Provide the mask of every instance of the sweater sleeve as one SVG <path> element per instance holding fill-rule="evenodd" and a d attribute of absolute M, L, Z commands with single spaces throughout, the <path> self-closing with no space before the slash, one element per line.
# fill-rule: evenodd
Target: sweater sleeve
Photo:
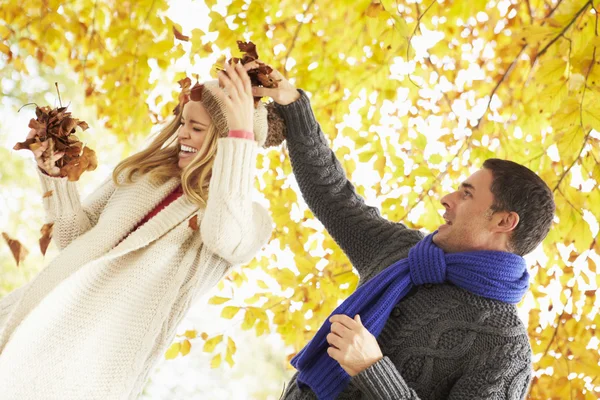
<path fill-rule="evenodd" d="M 106 180 L 81 204 L 76 182 L 71 182 L 65 177 L 53 177 L 45 174 L 37 169 L 44 195 L 51 192 L 42 200 L 46 211 L 46 223 L 54 222 L 53 233 L 53 239 L 60 251 L 67 246 L 75 239 L 90 229 L 96 224 L 101 213 L 115 189 L 111 176 Z"/>
<path fill-rule="evenodd" d="M 286 123 L 286 138 L 293 170 L 303 197 L 311 210 L 346 254 L 360 275 L 362 280 L 376 272 L 370 270 L 374 259 L 389 247 L 393 237 L 394 247 L 410 247 L 422 239 L 422 235 L 419 231 L 406 228 L 403 224 L 391 222 L 382 217 L 378 209 L 369 205 L 357 194 L 353 185 L 347 178 L 344 170 L 331 149 L 312 111 L 309 99 L 303 91 L 299 90 L 301 97 L 287 106 L 277 105 Z"/>
<path fill-rule="evenodd" d="M 452 387 L 448 396 L 448 400 L 521 400 L 526 398 L 532 374 L 530 359 L 527 354 L 523 357 L 523 347 L 516 344 L 511 343 L 500 347 L 489 353 L 482 354 L 470 363 L 470 367 L 460 377 Z M 385 356 L 381 360 L 352 378 L 354 383 L 367 399 L 419 400 L 416 392 L 408 386 L 390 359 Z"/>
<path fill-rule="evenodd" d="M 252 201 L 252 193 L 255 174 L 255 168 L 257 145 L 255 141 L 232 138 L 220 138 L 218 142 L 212 175 L 210 182 L 208 199 L 205 213 L 201 223 L 201 233 L 204 245 L 214 253 L 233 264 L 243 264 L 249 262 L 260 249 L 267 243 L 272 231 L 272 222 L 267 210 L 259 204 Z"/>
<path fill-rule="evenodd" d="M 408 386 L 400 374 L 391 360 L 386 355 L 383 358 L 363 371 L 353 377 L 352 381 L 359 389 L 367 399 L 372 400 L 384 399 L 405 400 L 418 400 L 419 398 L 415 391 Z"/>

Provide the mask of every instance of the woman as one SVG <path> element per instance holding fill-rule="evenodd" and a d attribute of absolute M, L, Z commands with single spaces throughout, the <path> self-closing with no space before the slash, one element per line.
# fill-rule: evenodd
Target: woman
<path fill-rule="evenodd" d="M 249 76 L 241 65 L 233 65 L 220 72 L 218 81 L 207 82 L 201 88 L 201 100 L 190 102 L 185 94 L 174 119 L 154 140 L 147 149 L 122 161 L 115 169 L 112 179 L 107 180 L 81 205 L 74 182 L 50 175 L 55 171 L 40 172 L 43 192 L 54 191 L 44 202 L 49 222 L 54 222 L 54 241 L 62 252 L 28 284 L 10 294 L 0 302 L 0 386 L 3 399 L 135 399 L 142 390 L 148 374 L 174 338 L 176 328 L 194 300 L 208 292 L 234 265 L 248 262 L 269 239 L 272 223 L 266 209 L 251 201 L 256 148 L 264 144 L 267 134 L 267 111 L 261 103 L 255 111 Z M 40 168 L 44 165 L 40 158 L 43 147 L 35 154 Z"/>

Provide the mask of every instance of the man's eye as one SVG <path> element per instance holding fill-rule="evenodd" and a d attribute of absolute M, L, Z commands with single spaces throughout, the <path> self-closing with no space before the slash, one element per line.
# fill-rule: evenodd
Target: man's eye
<path fill-rule="evenodd" d="M 465 196 L 467 196 L 471 195 L 471 193 L 467 191 L 464 191 Z"/>

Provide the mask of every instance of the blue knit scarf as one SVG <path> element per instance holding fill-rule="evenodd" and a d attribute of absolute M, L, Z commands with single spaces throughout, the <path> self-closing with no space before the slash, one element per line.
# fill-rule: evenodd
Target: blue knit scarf
<path fill-rule="evenodd" d="M 478 251 L 446 254 L 432 242 L 435 231 L 410 249 L 408 258 L 400 260 L 388 267 L 372 279 L 360 287 L 339 306 L 332 314 L 344 314 L 352 318 L 359 313 L 363 324 L 372 335 L 378 337 L 395 305 L 410 291 L 413 285 L 436 284 L 448 281 L 477 295 L 513 304 L 517 304 L 528 290 L 529 278 L 525 261 L 522 257 L 512 253 L 496 251 Z M 290 362 L 299 372 L 296 382 L 310 387 L 320 400 L 335 399 L 350 382 L 350 376 L 327 353 L 328 344 L 325 338 L 332 328 L 328 318 L 310 342 Z"/>

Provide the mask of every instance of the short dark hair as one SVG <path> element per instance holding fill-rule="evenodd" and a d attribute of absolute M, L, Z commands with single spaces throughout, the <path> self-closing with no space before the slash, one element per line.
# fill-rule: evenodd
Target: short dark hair
<path fill-rule="evenodd" d="M 492 212 L 505 211 L 516 212 L 519 216 L 519 223 L 512 233 L 509 243 L 510 251 L 522 256 L 531 252 L 542 242 L 549 232 L 555 214 L 555 205 L 552 192 L 545 182 L 536 174 L 525 166 L 511 161 L 491 158 L 485 161 L 483 167 L 491 171 L 493 176 L 491 191 L 494 197 L 494 201 L 491 207 Z"/>

